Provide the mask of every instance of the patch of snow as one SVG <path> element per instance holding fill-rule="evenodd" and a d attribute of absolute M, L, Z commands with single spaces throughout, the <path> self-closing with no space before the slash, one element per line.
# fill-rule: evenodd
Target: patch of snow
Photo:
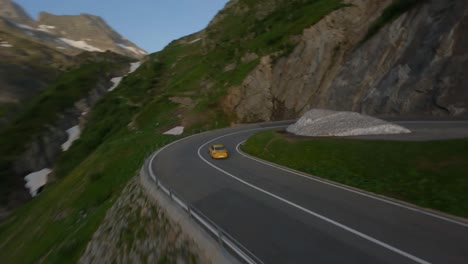
<path fill-rule="evenodd" d="M 28 188 L 30 193 L 33 197 L 37 195 L 38 193 L 39 188 L 43 187 L 47 182 L 47 177 L 48 175 L 51 171 L 51 169 L 47 168 L 42 169 L 42 170 L 31 173 L 24 177 L 24 178 L 26 182 L 25 187 Z"/>
<path fill-rule="evenodd" d="M 66 49 L 64 47 L 58 46 L 58 47 L 55 48 L 59 49 Z"/>
<path fill-rule="evenodd" d="M 13 47 L 13 45 L 12 45 L 6 41 L 0 41 L 0 46 L 3 47 Z"/>
<path fill-rule="evenodd" d="M 123 76 L 119 77 L 114 77 L 110 80 L 113 84 L 108 90 L 109 92 L 115 89 L 119 85 L 123 78 Z M 133 62 L 135 63 L 130 63 L 130 68 L 128 74 L 130 74 L 134 72 L 136 70 L 141 66 L 141 62 Z M 127 76 L 126 74 L 125 76 Z"/>
<path fill-rule="evenodd" d="M 135 63 L 130 63 L 130 69 L 128 73 L 128 74 L 132 73 L 136 70 L 141 66 L 141 62 L 133 62 Z"/>
<path fill-rule="evenodd" d="M 189 42 L 188 43 L 188 44 L 192 44 L 197 42 L 201 40 L 202 40 L 202 38 L 198 38 Z"/>
<path fill-rule="evenodd" d="M 98 48 L 88 44 L 87 42 L 80 40 L 81 41 L 77 41 L 65 38 L 60 38 L 60 40 L 61 40 L 69 45 L 83 50 L 90 51 L 104 52 L 104 51 Z"/>
<path fill-rule="evenodd" d="M 123 77 L 115 77 L 113 78 L 109 81 L 113 82 L 113 85 L 107 90 L 110 91 L 111 91 L 115 89 L 120 83 Z"/>
<path fill-rule="evenodd" d="M 288 132 L 298 135 L 307 136 L 348 136 L 367 135 L 390 134 L 410 133 L 411 131 L 403 127 L 379 119 L 353 112 L 343 112 L 319 109 L 312 109 L 304 114 L 295 124 L 291 125 L 287 128 Z"/>
<path fill-rule="evenodd" d="M 39 28 L 53 29 L 57 28 L 55 26 L 45 25 L 39 25 Z"/>
<path fill-rule="evenodd" d="M 127 46 L 121 43 L 118 43 L 116 44 L 122 48 L 126 49 L 136 54 L 140 54 L 138 53 L 145 55 L 148 53 L 144 52 L 141 50 L 133 47 Z"/>
<path fill-rule="evenodd" d="M 182 126 L 179 126 L 175 127 L 163 133 L 163 134 L 168 135 L 181 135 L 183 132 L 184 131 L 184 127 Z"/>
<path fill-rule="evenodd" d="M 39 25 L 37 29 L 38 31 L 49 32 L 47 33 L 52 33 L 51 30 L 51 29 L 55 29 L 55 26 L 41 25 Z"/>
<path fill-rule="evenodd" d="M 61 145 L 62 150 L 65 151 L 69 149 L 73 142 L 79 138 L 81 132 L 79 126 L 77 125 L 66 130 L 69 136 L 67 141 Z"/>
<path fill-rule="evenodd" d="M 16 26 L 23 29 L 32 30 L 36 30 L 36 29 L 30 26 L 18 23 L 15 23 Z"/>

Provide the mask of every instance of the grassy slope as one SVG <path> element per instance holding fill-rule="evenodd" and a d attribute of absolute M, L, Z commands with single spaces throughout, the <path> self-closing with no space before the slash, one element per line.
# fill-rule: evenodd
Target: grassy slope
<path fill-rule="evenodd" d="M 250 11 L 238 16 L 229 10 L 224 11 L 230 14 L 206 32 L 206 45 L 201 41 L 190 44 L 172 43 L 162 51 L 148 57 L 148 61 L 134 73 L 124 79 L 119 87 L 96 105 L 82 135 L 63 156 L 54 170 L 61 180 L 46 189 L 39 198 L 17 211 L 11 218 L 0 226 L 0 263 L 30 263 L 40 259 L 47 263 L 75 262 L 80 255 L 108 209 L 118 196 L 125 184 L 137 171 L 148 154 L 178 137 L 160 135 L 167 129 L 180 124 L 180 116 L 195 116 L 197 121 L 186 128 L 186 134 L 228 125 L 230 116 L 222 112 L 219 103 L 229 86 L 240 84 L 247 74 L 258 64 L 258 59 L 248 63 L 239 62 L 246 51 L 253 51 L 260 55 L 286 50 L 290 35 L 299 33 L 303 28 L 316 22 L 325 15 L 342 6 L 340 1 L 318 0 L 294 1 L 294 7 L 289 7 L 290 1 L 281 0 L 277 11 L 261 20 L 255 19 L 254 5 L 261 6 L 266 1 L 240 1 L 240 5 L 249 5 Z M 187 112 L 168 100 L 172 96 L 191 97 L 196 103 L 195 108 Z M 227 72 L 220 70 L 230 63 L 238 64 L 234 70 Z M 255 30 L 255 38 L 245 38 Z M 209 87 L 201 84 L 205 82 L 212 83 Z M 36 243 L 40 237 L 41 243 Z"/>
<path fill-rule="evenodd" d="M 128 67 L 129 59 L 117 55 L 117 59 L 112 59 L 95 62 L 89 61 L 70 71 L 64 74 L 48 87 L 45 91 L 29 102 L 12 123 L 0 132 L 0 184 L 3 188 L 0 187 L 0 196 L 3 198 L 8 191 L 3 189 L 17 181 L 11 178 L 12 176 L 9 170 L 9 164 L 16 159 L 24 151 L 25 147 L 33 138 L 37 137 L 46 130 L 46 125 L 51 125 L 55 123 L 59 117 L 58 113 L 62 112 L 66 109 L 72 107 L 74 103 L 83 97 L 101 81 L 106 81 L 111 78 L 111 73 L 124 67 Z"/>
<path fill-rule="evenodd" d="M 147 91 L 151 88 L 154 75 L 161 72 L 156 68 L 142 66 L 135 74 L 123 80 L 122 85 L 105 99 L 98 103 L 81 138 L 67 151 L 58 164 L 56 173 L 64 179 L 46 189 L 37 199 L 16 211 L 12 217 L 0 225 L 0 263 L 30 263 L 42 259 L 48 263 L 72 263 L 76 261 L 102 219 L 106 211 L 112 204 L 129 178 L 137 172 L 146 156 L 157 148 L 171 141 L 174 137 L 160 135 L 148 127 L 133 131 L 126 129 L 133 115 L 141 109 L 134 103 L 148 101 Z M 153 113 L 153 119 L 165 119 L 174 107 L 168 104 L 157 113 Z M 37 243 L 39 238 L 42 243 Z"/>
<path fill-rule="evenodd" d="M 372 141 L 328 138 L 314 139 L 293 138 L 282 133 L 270 131 L 259 133 L 250 138 L 242 148 L 246 152 L 266 160 L 321 177 L 365 190 L 410 202 L 421 206 L 435 209 L 463 217 L 468 217 L 468 177 L 468 167 L 464 165 L 468 159 L 468 139 L 458 140 L 419 142 Z"/>

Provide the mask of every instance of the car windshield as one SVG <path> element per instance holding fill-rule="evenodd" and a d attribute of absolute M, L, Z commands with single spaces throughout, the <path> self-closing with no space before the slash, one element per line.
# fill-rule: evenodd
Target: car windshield
<path fill-rule="evenodd" d="M 220 150 L 225 150 L 225 147 L 223 146 L 214 146 L 214 149 L 219 151 Z"/>

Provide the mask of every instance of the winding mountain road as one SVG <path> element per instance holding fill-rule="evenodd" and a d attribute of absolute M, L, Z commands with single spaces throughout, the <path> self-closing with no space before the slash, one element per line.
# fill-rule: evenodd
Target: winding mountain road
<path fill-rule="evenodd" d="M 220 226 L 264 263 L 468 263 L 468 224 L 426 211 L 325 181 L 257 160 L 236 150 L 238 145 L 259 130 L 285 127 L 289 122 L 278 122 L 266 124 L 257 124 L 208 132 L 183 139 L 167 146 L 152 159 L 149 167 L 162 183 L 174 190 L 185 200 Z M 211 160 L 206 149 L 213 143 L 224 143 L 231 152 L 228 160 Z M 415 131 L 422 131 L 423 138 L 427 140 L 427 132 L 435 122 L 407 122 L 401 124 Z M 455 129 L 457 137 L 468 135 L 468 122 L 443 123 Z"/>

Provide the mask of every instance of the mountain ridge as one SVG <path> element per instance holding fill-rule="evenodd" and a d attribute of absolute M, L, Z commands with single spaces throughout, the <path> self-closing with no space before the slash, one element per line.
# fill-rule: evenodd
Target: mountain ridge
<path fill-rule="evenodd" d="M 83 13 L 78 15 L 56 15 L 41 11 L 36 21 L 28 15 L 21 6 L 10 0 L 1 0 L 0 5 L 1 9 L 0 16 L 10 22 L 7 26 L 3 25 L 0 30 L 8 32 L 15 32 L 19 35 L 23 33 L 23 37 L 50 47 L 68 55 L 75 55 L 84 51 L 93 51 L 102 52 L 109 50 L 133 58 L 140 59 L 147 55 L 147 52 L 119 34 L 101 17 L 95 15 Z"/>
<path fill-rule="evenodd" d="M 32 18 L 21 6 L 10 0 L 0 0 L 0 17 L 4 17 L 25 23 L 27 23 L 34 22 Z"/>

